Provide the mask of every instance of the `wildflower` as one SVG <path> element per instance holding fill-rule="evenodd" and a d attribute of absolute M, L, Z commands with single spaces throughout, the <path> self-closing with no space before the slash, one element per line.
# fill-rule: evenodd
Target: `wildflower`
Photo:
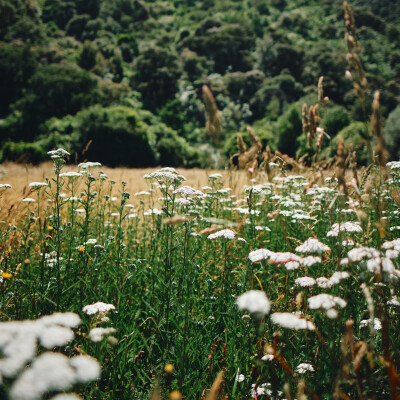
<path fill-rule="evenodd" d="M 264 355 L 261 359 L 263 361 L 272 361 L 274 359 L 274 355 L 270 354 L 268 354 Z"/>
<path fill-rule="evenodd" d="M 89 169 L 95 167 L 100 167 L 103 165 L 99 162 L 84 162 L 79 164 L 78 167 L 84 169 Z"/>
<path fill-rule="evenodd" d="M 245 380 L 245 376 L 242 374 L 240 374 L 236 376 L 236 381 L 239 382 L 243 382 Z"/>
<path fill-rule="evenodd" d="M 265 293 L 266 292 L 255 290 L 251 290 L 244 293 L 238 297 L 236 302 L 239 309 L 247 311 L 253 314 L 257 317 L 261 317 L 269 313 L 271 307 L 270 302 Z"/>
<path fill-rule="evenodd" d="M 362 232 L 362 228 L 358 222 L 354 222 L 348 221 L 347 222 L 341 223 L 336 223 L 332 225 L 331 230 L 327 233 L 326 237 L 336 237 L 338 236 L 340 232 L 354 232 L 359 233 L 357 232 Z"/>
<path fill-rule="evenodd" d="M 102 302 L 98 302 L 93 304 L 84 306 L 82 310 L 82 311 L 88 315 L 93 315 L 99 313 L 106 313 L 111 310 L 115 310 L 115 306 L 111 304 L 107 304 Z"/>
<path fill-rule="evenodd" d="M 349 261 L 354 263 L 356 262 L 360 262 L 362 259 L 367 258 L 369 259 L 379 257 L 380 254 L 379 251 L 374 248 L 366 247 L 358 247 L 360 248 L 355 248 L 349 251 L 347 255 L 347 257 Z"/>
<path fill-rule="evenodd" d="M 316 256 L 306 256 L 308 257 L 304 257 L 300 258 L 299 263 L 304 266 L 309 267 L 322 261 L 320 257 Z"/>
<path fill-rule="evenodd" d="M 29 182 L 29 187 L 34 188 L 38 188 L 46 186 L 48 186 L 48 183 L 42 182 L 31 182 L 30 184 Z"/>
<path fill-rule="evenodd" d="M 70 172 L 65 172 L 60 174 L 60 177 L 65 177 L 72 178 L 79 177 L 83 176 L 83 174 L 78 172 L 68 171 Z"/>
<path fill-rule="evenodd" d="M 36 202 L 36 200 L 32 198 L 24 198 L 23 197 L 22 202 L 31 203 Z"/>
<path fill-rule="evenodd" d="M 54 228 L 50 225 L 48 225 L 47 229 L 50 231 L 52 231 Z"/>
<path fill-rule="evenodd" d="M 373 325 L 375 330 L 380 330 L 382 329 L 382 325 L 380 320 L 378 318 L 374 318 Z M 372 322 L 371 319 L 366 319 L 368 320 L 364 320 L 360 321 L 360 325 L 359 323 L 360 328 L 363 327 L 369 326 L 371 323 Z"/>
<path fill-rule="evenodd" d="M 327 251 L 330 251 L 330 247 L 322 243 L 317 239 L 313 238 L 309 238 L 301 245 L 297 247 L 296 247 L 295 251 L 297 252 L 304 253 L 315 253 L 320 254 Z"/>
<path fill-rule="evenodd" d="M 312 365 L 308 363 L 300 363 L 296 368 L 296 372 L 299 374 L 303 374 L 307 372 L 313 372 L 315 371 Z"/>
<path fill-rule="evenodd" d="M 309 287 L 315 285 L 316 283 L 315 279 L 311 277 L 309 277 L 305 276 L 307 277 L 302 277 L 298 278 L 295 280 L 295 284 L 302 287 Z"/>
<path fill-rule="evenodd" d="M 273 252 L 267 249 L 259 249 L 250 252 L 248 257 L 250 261 L 254 263 L 260 261 L 264 259 L 268 259 L 273 253 Z"/>
<path fill-rule="evenodd" d="M 208 180 L 211 181 L 212 181 L 216 180 L 221 179 L 223 178 L 221 174 L 219 173 L 216 173 L 209 175 Z"/>
<path fill-rule="evenodd" d="M 165 372 L 170 375 L 171 374 L 174 372 L 174 368 L 173 364 L 169 363 L 167 363 L 166 365 L 165 363 L 164 370 Z"/>
<path fill-rule="evenodd" d="M 154 209 L 150 209 L 144 212 L 143 215 L 146 216 L 157 215 L 161 215 L 163 214 L 162 211 L 157 209 L 158 208 L 152 208 Z"/>
<path fill-rule="evenodd" d="M 265 226 L 255 226 L 255 229 L 259 231 L 269 231 L 270 233 L 271 229 L 269 227 Z"/>
<path fill-rule="evenodd" d="M 0 278 L 4 279 L 8 280 L 6 279 L 11 279 L 13 275 L 12 274 L 8 272 L 4 272 L 0 270 Z M 2 281 L 1 279 L 0 284 Z"/>
<path fill-rule="evenodd" d="M 91 329 L 88 336 L 91 341 L 96 342 L 100 342 L 104 337 L 115 333 L 116 332 L 115 328 L 110 327 L 106 328 L 99 327 Z"/>
<path fill-rule="evenodd" d="M 195 189 L 189 186 L 183 186 L 179 188 L 174 190 L 173 193 L 174 194 L 181 194 L 185 196 L 193 196 L 193 195 L 202 197 L 204 194 L 202 191 L 198 190 Z"/>
<path fill-rule="evenodd" d="M 312 309 L 322 309 L 327 310 L 333 308 L 337 306 L 341 308 L 342 308 L 346 307 L 347 303 L 346 301 L 339 297 L 336 297 L 329 294 L 323 293 L 320 294 L 309 298 L 308 297 L 309 308 Z"/>
<path fill-rule="evenodd" d="M 151 194 L 150 192 L 146 191 L 141 191 L 136 193 L 135 192 L 134 196 L 150 196 Z"/>
<path fill-rule="evenodd" d="M 286 269 L 287 270 L 294 270 L 299 268 L 300 264 L 299 262 L 295 261 L 290 261 L 286 263 L 285 262 L 284 266 Z"/>
<path fill-rule="evenodd" d="M 229 229 L 225 229 L 221 230 L 212 234 L 208 235 L 207 239 L 213 240 L 214 239 L 218 238 L 223 237 L 227 239 L 234 239 L 235 235 L 235 232 Z"/>
<path fill-rule="evenodd" d="M 0 189 L 8 189 L 12 187 L 10 184 L 0 184 Z"/>
<path fill-rule="evenodd" d="M 58 158 L 64 158 L 71 155 L 70 154 L 70 153 L 65 150 L 61 148 L 58 148 L 60 149 L 49 151 L 47 153 L 48 155 L 55 159 Z"/>
<path fill-rule="evenodd" d="M 400 306 L 400 302 L 397 297 L 394 297 L 388 301 L 387 302 L 388 305 L 396 306 Z"/>
<path fill-rule="evenodd" d="M 286 264 L 290 262 L 298 262 L 300 261 L 300 257 L 292 253 L 288 252 L 273 252 L 270 256 L 269 262 L 272 264 Z"/>
<path fill-rule="evenodd" d="M 84 246 L 80 246 L 77 248 L 80 253 L 83 253 L 85 251 L 85 247 Z"/>
<path fill-rule="evenodd" d="M 311 330 L 315 330 L 315 325 L 310 321 L 303 319 L 298 316 L 294 314 L 288 313 L 282 313 L 278 312 L 271 315 L 271 319 L 274 323 L 279 325 L 285 328 L 298 330 L 301 329 Z"/>

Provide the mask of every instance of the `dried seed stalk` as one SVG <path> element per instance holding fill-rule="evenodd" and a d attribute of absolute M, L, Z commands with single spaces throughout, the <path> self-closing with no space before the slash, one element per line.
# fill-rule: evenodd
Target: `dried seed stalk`
<path fill-rule="evenodd" d="M 212 138 L 214 142 L 216 142 L 221 131 L 220 120 L 220 113 L 218 109 L 216 101 L 210 89 L 207 85 L 202 85 L 202 92 L 207 116 L 206 129 Z"/>

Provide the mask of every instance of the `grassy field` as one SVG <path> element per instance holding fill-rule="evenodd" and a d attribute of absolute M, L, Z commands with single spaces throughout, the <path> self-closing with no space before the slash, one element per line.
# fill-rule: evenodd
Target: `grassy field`
<path fill-rule="evenodd" d="M 311 168 L 299 174 L 271 164 L 271 173 L 258 172 L 251 178 L 244 172 L 163 169 L 155 170 L 110 169 L 88 164 L 79 166 L 64 165 L 62 154 L 56 153 L 53 162 L 34 167 L 7 164 L 0 169 L 0 293 L 0 378 L 0 397 L 14 399 L 75 399 L 79 396 L 89 399 L 214 399 L 219 398 L 242 399 L 343 399 L 398 398 L 400 352 L 396 340 L 399 321 L 399 194 L 398 163 L 387 169 L 374 165 L 354 175 L 339 168 L 327 172 Z M 14 320 L 33 320 L 18 325 Z M 57 395 L 68 391 L 76 394 Z"/>

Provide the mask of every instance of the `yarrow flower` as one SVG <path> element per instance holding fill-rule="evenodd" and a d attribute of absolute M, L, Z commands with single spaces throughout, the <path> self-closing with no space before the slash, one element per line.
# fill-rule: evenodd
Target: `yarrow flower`
<path fill-rule="evenodd" d="M 297 247 L 296 247 L 295 251 L 297 252 L 304 253 L 315 253 L 320 254 L 327 251 L 330 251 L 330 247 L 324 244 L 317 239 L 315 238 L 309 238 L 301 245 Z"/>
<path fill-rule="evenodd" d="M 107 304 L 102 302 L 98 302 L 93 304 L 84 306 L 82 310 L 82 311 L 88 315 L 93 315 L 99 313 L 106 313 L 111 310 L 115 310 L 115 306 L 111 304 Z"/>
<path fill-rule="evenodd" d="M 302 329 L 307 330 L 315 330 L 315 325 L 310 321 L 301 318 L 297 315 L 285 312 L 285 313 L 278 312 L 271 315 L 271 320 L 276 324 L 281 326 L 285 328 L 298 330 Z"/>
<path fill-rule="evenodd" d="M 239 309 L 247 311 L 257 317 L 262 317 L 269 313 L 271 307 L 270 302 L 266 295 L 264 291 L 255 290 L 251 290 L 244 293 L 238 297 L 236 302 Z"/>
<path fill-rule="evenodd" d="M 377 318 L 374 318 L 373 325 L 375 330 L 380 330 L 382 329 L 382 325 L 381 321 Z M 359 323 L 360 328 L 363 327 L 369 326 L 372 322 L 371 318 L 366 320 L 364 320 L 360 321 L 360 325 Z"/>
<path fill-rule="evenodd" d="M 327 310 L 336 307 L 336 306 L 342 308 L 346 307 L 347 303 L 346 301 L 339 297 L 336 297 L 329 294 L 323 293 L 320 294 L 309 298 L 308 297 L 309 308 L 312 309 L 322 309 Z"/>
<path fill-rule="evenodd" d="M 91 341 L 96 342 L 101 342 L 103 338 L 110 335 L 115 333 L 116 332 L 115 328 L 110 327 L 106 328 L 100 327 L 95 328 L 91 329 L 88 336 Z"/>
<path fill-rule="evenodd" d="M 78 172 L 70 171 L 69 172 L 65 172 L 60 174 L 60 177 L 65 177 L 72 178 L 79 177 L 83 176 L 83 174 Z"/>
<path fill-rule="evenodd" d="M 93 162 L 87 161 L 89 162 L 85 162 L 78 164 L 78 167 L 84 169 L 88 169 L 96 167 L 100 167 L 103 165 L 99 162 Z"/>
<path fill-rule="evenodd" d="M 362 232 L 362 228 L 358 222 L 354 222 L 348 221 L 346 222 L 333 224 L 330 231 L 328 232 L 326 236 L 329 237 L 336 237 L 338 236 L 340 232 L 354 232 L 359 233 L 357 232 Z"/>
<path fill-rule="evenodd" d="M 298 278 L 295 280 L 295 284 L 302 287 L 309 287 L 315 285 L 316 283 L 315 279 L 311 277 L 309 277 L 305 276 L 307 277 L 302 277 Z"/>
<path fill-rule="evenodd" d="M 60 149 L 48 151 L 47 154 L 53 159 L 64 158 L 70 155 L 70 153 L 65 150 L 61 148 L 58 148 Z"/>
<path fill-rule="evenodd" d="M 12 187 L 10 184 L 0 184 L 0 189 L 8 189 Z"/>
<path fill-rule="evenodd" d="M 48 186 L 48 183 L 44 182 L 31 182 L 30 184 L 29 182 L 29 187 L 34 188 L 40 188 L 46 186 Z"/>
<path fill-rule="evenodd" d="M 213 240 L 214 239 L 218 238 L 223 237 L 227 239 L 234 239 L 235 235 L 235 232 L 229 229 L 225 229 L 221 230 L 212 234 L 208 235 L 207 239 Z"/>
<path fill-rule="evenodd" d="M 299 374 L 303 374 L 307 372 L 313 372 L 315 371 L 313 366 L 311 364 L 307 363 L 300 363 L 296 368 L 296 372 Z"/>

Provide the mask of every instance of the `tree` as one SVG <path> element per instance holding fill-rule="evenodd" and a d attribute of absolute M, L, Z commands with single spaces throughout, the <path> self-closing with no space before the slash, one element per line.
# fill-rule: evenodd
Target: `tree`
<path fill-rule="evenodd" d="M 140 56 L 136 58 L 133 65 L 134 73 L 131 83 L 133 88 L 141 93 L 145 108 L 152 110 L 156 109 L 163 105 L 168 100 L 173 98 L 177 90 L 177 80 L 180 75 L 177 56 L 165 49 L 157 47 L 152 47 L 143 52 Z"/>

